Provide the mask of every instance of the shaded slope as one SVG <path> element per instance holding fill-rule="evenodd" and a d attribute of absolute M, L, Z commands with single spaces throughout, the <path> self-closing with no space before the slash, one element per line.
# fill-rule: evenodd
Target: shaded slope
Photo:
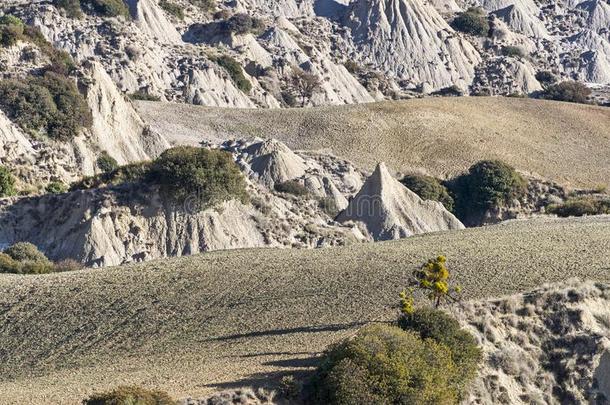
<path fill-rule="evenodd" d="M 505 98 L 478 98 L 435 98 L 324 108 L 260 111 L 211 108 L 173 104 L 139 102 L 138 107 L 144 118 L 153 128 L 178 143 L 196 143 L 202 139 L 214 139 L 247 136 L 273 137 L 285 142 L 292 150 L 304 149 L 309 150 L 326 149 L 359 165 L 371 169 L 382 157 L 391 170 L 404 171 L 422 168 L 436 176 L 450 176 L 465 170 L 476 161 L 487 158 L 499 158 L 523 170 L 569 185 L 591 187 L 602 184 L 610 185 L 610 108 L 537 100 Z"/>
<path fill-rule="evenodd" d="M 366 321 L 392 318 L 396 297 L 411 271 L 431 256 L 447 254 L 457 282 L 465 287 L 467 298 L 487 297 L 528 290 L 545 282 L 560 281 L 574 276 L 610 282 L 610 217 L 573 220 L 536 220 L 474 229 L 417 236 L 403 241 L 356 245 L 344 248 L 311 250 L 274 250 L 270 249 L 217 252 L 194 257 L 152 262 L 141 265 L 30 277 L 0 275 L 0 285 L 0 398 L 2 403 L 73 403 L 92 391 L 120 384 L 134 383 L 166 389 L 177 396 L 200 395 L 220 386 L 259 384 L 293 370 L 302 370 L 316 362 L 312 358 L 331 342 L 351 333 L 352 328 Z"/>

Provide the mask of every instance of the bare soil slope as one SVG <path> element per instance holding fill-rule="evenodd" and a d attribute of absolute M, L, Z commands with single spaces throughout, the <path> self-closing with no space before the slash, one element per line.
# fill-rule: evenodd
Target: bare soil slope
<path fill-rule="evenodd" d="M 466 98 L 434 98 L 333 107 L 280 110 L 227 109 L 151 102 L 138 102 L 138 110 L 153 129 L 158 131 L 175 143 L 197 143 L 205 138 L 213 140 L 247 136 L 274 137 L 287 143 L 292 149 L 315 150 L 327 150 L 372 170 L 379 160 L 383 160 L 395 171 L 423 170 L 440 177 L 450 176 L 466 169 L 474 162 L 487 158 L 501 158 L 521 170 L 576 187 L 593 187 L 610 182 L 610 108 L 530 99 L 475 97 Z"/>
<path fill-rule="evenodd" d="M 532 289 L 546 282 L 561 281 L 575 276 L 610 283 L 610 216 L 593 218 L 558 220 L 548 218 L 475 229 L 428 234 L 398 241 L 313 250 L 286 250 L 266 249 L 222 251 L 196 256 L 120 267 L 41 276 L 0 275 L 0 404 L 73 404 L 91 392 L 124 383 L 133 383 L 165 389 L 178 397 L 201 395 L 222 387 L 256 385 L 295 370 L 304 370 L 315 363 L 315 357 L 330 343 L 349 334 L 366 321 L 391 319 L 395 313 L 392 307 L 407 275 L 425 260 L 438 254 L 446 254 L 457 281 L 465 287 L 467 298 L 490 297 Z"/>

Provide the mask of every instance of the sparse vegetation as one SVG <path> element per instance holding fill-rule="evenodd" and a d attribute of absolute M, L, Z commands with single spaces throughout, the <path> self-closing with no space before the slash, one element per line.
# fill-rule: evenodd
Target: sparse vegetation
<path fill-rule="evenodd" d="M 522 58 L 526 56 L 526 52 L 525 51 L 522 47 L 516 46 L 504 46 L 502 49 L 502 54 L 505 56 L 518 58 Z"/>
<path fill-rule="evenodd" d="M 308 190 L 299 182 L 295 180 L 291 180 L 281 183 L 275 183 L 274 187 L 276 191 L 284 193 L 292 194 L 296 196 L 305 196 L 309 194 Z"/>
<path fill-rule="evenodd" d="M 487 16 L 482 8 L 472 7 L 466 11 L 458 14 L 452 22 L 453 28 L 459 31 L 473 35 L 485 37 L 489 34 L 490 27 Z"/>
<path fill-rule="evenodd" d="M 446 209 L 452 212 L 454 208 L 454 201 L 446 187 L 442 184 L 440 180 L 430 176 L 415 174 L 411 174 L 404 177 L 399 181 L 412 191 L 416 193 L 419 197 L 425 200 L 431 200 L 441 202 Z"/>
<path fill-rule="evenodd" d="M 5 47 L 9 47 L 17 43 L 23 37 L 25 25 L 20 19 L 11 15 L 5 15 L 0 17 L 0 44 Z"/>
<path fill-rule="evenodd" d="M 159 96 L 151 95 L 144 91 L 140 90 L 136 91 L 136 92 L 129 94 L 129 98 L 132 100 L 151 101 L 160 101 L 161 99 Z"/>
<path fill-rule="evenodd" d="M 237 199 L 243 202 L 249 201 L 245 181 L 242 174 L 233 159 L 230 153 L 217 150 L 209 150 L 195 147 L 181 146 L 164 151 L 153 163 L 150 175 L 151 181 L 161 185 L 163 190 L 175 200 L 185 204 L 189 210 L 201 210 L 227 200 Z"/>
<path fill-rule="evenodd" d="M 138 162 L 118 167 L 110 172 L 106 172 L 96 176 L 86 177 L 70 185 L 70 191 L 97 188 L 107 186 L 131 183 L 147 182 L 149 179 L 149 175 L 150 167 L 152 163 L 148 161 Z"/>
<path fill-rule="evenodd" d="M 583 196 L 579 197 L 571 198 L 562 204 L 554 204 L 547 207 L 547 212 L 551 214 L 555 214 L 560 217 L 567 217 L 574 216 L 578 217 L 588 215 L 595 215 L 610 214 L 610 198 L 598 198 L 591 196 Z"/>
<path fill-rule="evenodd" d="M 104 173 L 109 173 L 115 171 L 119 166 L 118 162 L 113 157 L 109 155 L 107 151 L 102 151 L 99 156 L 97 160 L 97 164 L 100 170 Z"/>
<path fill-rule="evenodd" d="M 548 86 L 542 94 L 541 97 L 545 99 L 585 104 L 589 103 L 589 97 L 592 92 L 587 86 L 579 82 L 573 81 L 567 81 Z"/>
<path fill-rule="evenodd" d="M 81 128 L 90 126 L 92 122 L 92 116 L 84 97 L 80 94 L 73 80 L 60 74 L 48 70 L 42 77 L 29 76 L 26 80 L 8 80 L 0 81 L 0 109 L 24 130 L 36 135 L 41 134 L 56 140 L 67 140 L 77 136 Z"/>
<path fill-rule="evenodd" d="M 66 14 L 69 18 L 82 18 L 82 12 L 80 2 L 80 0 L 54 0 L 54 5 L 59 8 L 65 10 Z"/>
<path fill-rule="evenodd" d="M 52 181 L 46 186 L 45 191 L 50 194 L 58 194 L 65 193 L 68 189 L 66 185 L 62 182 L 56 181 Z"/>
<path fill-rule="evenodd" d="M 553 84 L 557 81 L 557 79 L 556 75 L 552 73 L 553 72 L 546 70 L 548 71 L 540 71 L 536 73 L 536 78 L 542 85 L 547 86 Z"/>
<path fill-rule="evenodd" d="M 470 218 L 478 216 L 491 208 L 508 204 L 511 200 L 520 198 L 526 193 L 527 182 L 513 167 L 499 160 L 483 160 L 470 167 L 468 173 L 458 177 L 447 183 L 454 196 L 456 215 L 464 222 Z"/>
<path fill-rule="evenodd" d="M 446 265 L 446 256 L 438 256 L 437 258 L 431 259 L 425 263 L 418 269 L 413 272 L 413 278 L 409 284 L 410 288 L 408 293 L 404 290 L 400 295 L 402 313 L 407 314 L 412 313 L 414 308 L 412 295 L 413 289 L 418 289 L 422 291 L 437 309 L 443 302 L 456 302 L 461 291 L 461 286 L 456 286 L 452 287 L 449 285 L 450 273 Z"/>
<path fill-rule="evenodd" d="M 259 18 L 253 17 L 245 13 L 237 13 L 232 16 L 226 20 L 222 23 L 222 30 L 227 33 L 231 33 L 239 35 L 243 35 L 248 33 L 252 33 L 256 35 L 260 34 L 264 30 L 265 26 L 263 21 Z"/>
<path fill-rule="evenodd" d="M 54 272 L 54 265 L 36 246 L 28 242 L 18 242 L 4 250 L 0 255 L 0 273 L 31 274 L 44 274 Z"/>
<path fill-rule="evenodd" d="M 170 397 L 166 392 L 155 390 L 151 390 L 136 386 L 120 386 L 113 390 L 106 392 L 95 394 L 84 400 L 82 405 L 176 405 L 177 401 Z"/>
<path fill-rule="evenodd" d="M 213 59 L 217 64 L 225 69 L 237 87 L 237 88 L 246 93 L 250 92 L 252 88 L 252 84 L 250 82 L 245 76 L 242 68 L 240 64 L 233 58 L 227 55 L 223 55 Z"/>
<path fill-rule="evenodd" d="M 199 8 L 204 11 L 209 12 L 215 9 L 216 7 L 216 1 L 214 0 L 189 0 L 189 3 Z"/>
<path fill-rule="evenodd" d="M 16 194 L 15 184 L 16 182 L 14 177 L 9 169 L 3 166 L 0 166 L 0 197 L 7 197 L 12 196 Z"/>
<path fill-rule="evenodd" d="M 406 332 L 399 328 L 386 325 L 372 325 L 362 328 L 355 337 L 333 346 L 326 354 L 309 387 L 313 403 L 324 404 L 456 404 L 460 395 L 454 380 L 457 376 L 456 367 L 451 358 L 450 350 L 445 346 L 430 339 L 422 340 L 415 332 Z"/>
<path fill-rule="evenodd" d="M 305 71 L 297 66 L 293 66 L 292 71 L 288 79 L 288 87 L 287 92 L 291 97 L 289 98 L 296 102 L 297 98 L 300 99 L 300 106 L 305 107 L 309 102 L 315 93 L 319 91 L 321 84 L 317 76 L 312 73 Z"/>
<path fill-rule="evenodd" d="M 116 17 L 121 16 L 127 18 L 130 16 L 128 7 L 123 0 L 80 0 L 81 6 L 82 9 L 90 13 L 96 14 L 107 17 Z"/>
<path fill-rule="evenodd" d="M 174 3 L 167 0 L 160 0 L 158 4 L 165 11 L 176 18 L 182 20 L 184 19 L 184 12 L 183 8 L 179 5 Z"/>

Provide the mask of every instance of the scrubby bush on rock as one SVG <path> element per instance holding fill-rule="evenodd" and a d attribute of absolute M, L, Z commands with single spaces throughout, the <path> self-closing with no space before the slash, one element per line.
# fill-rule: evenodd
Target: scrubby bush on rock
<path fill-rule="evenodd" d="M 227 200 L 237 199 L 243 202 L 248 201 L 248 197 L 245 180 L 231 154 L 224 151 L 185 146 L 181 146 L 164 151 L 153 163 L 150 174 L 150 181 L 160 185 L 165 192 L 176 200 L 183 203 L 188 210 L 197 210 L 204 209 Z"/>
<path fill-rule="evenodd" d="M 227 33 L 231 33 L 239 35 L 250 33 L 258 34 L 262 32 L 265 27 L 263 21 L 255 17 L 252 17 L 247 14 L 243 13 L 237 13 L 232 16 L 228 19 L 224 21 L 222 25 L 222 29 Z"/>
<path fill-rule="evenodd" d="M 214 0 L 189 0 L 189 3 L 199 8 L 204 11 L 209 12 L 215 9 L 216 7 L 216 1 Z"/>
<path fill-rule="evenodd" d="M 80 2 L 80 0 L 55 0 L 53 4 L 57 7 L 65 10 L 66 14 L 69 18 L 82 18 L 82 12 Z"/>
<path fill-rule="evenodd" d="M 584 196 L 580 197 L 572 198 L 561 204 L 554 204 L 547 207 L 546 211 L 551 214 L 555 214 L 560 217 L 595 215 L 610 214 L 610 198 L 597 198 L 589 196 Z"/>
<path fill-rule="evenodd" d="M 160 0 L 159 2 L 159 6 L 168 13 L 173 16 L 181 20 L 184 19 L 184 12 L 183 8 L 179 5 L 168 1 L 166 0 Z"/>
<path fill-rule="evenodd" d="M 214 59 L 215 62 L 226 70 L 238 89 L 246 93 L 250 92 L 252 88 L 252 84 L 250 82 L 245 76 L 242 68 L 240 64 L 233 58 L 227 55 L 223 55 Z"/>
<path fill-rule="evenodd" d="M 422 340 L 415 332 L 406 332 L 399 328 L 386 325 L 372 325 L 361 329 L 355 337 L 333 346 L 326 354 L 308 388 L 312 403 L 321 404 L 455 404 L 461 395 L 455 383 L 457 369 L 451 358 L 451 353 L 447 347 L 430 339 Z"/>
<path fill-rule="evenodd" d="M 104 173 L 109 173 L 117 169 L 119 166 L 118 162 L 113 157 L 109 155 L 107 151 L 102 151 L 99 156 L 97 160 L 97 164 L 100 170 Z"/>
<path fill-rule="evenodd" d="M 172 398 L 165 392 L 157 390 L 151 390 L 136 386 L 120 386 L 115 389 L 106 392 L 94 394 L 83 401 L 83 405 L 176 405 L 177 401 Z"/>
<path fill-rule="evenodd" d="M 459 31 L 473 35 L 480 36 L 487 36 L 490 29 L 490 26 L 486 15 L 483 9 L 474 7 L 472 7 L 466 11 L 458 14 L 452 22 L 453 28 Z"/>
<path fill-rule="evenodd" d="M 0 166 L 0 197 L 6 197 L 14 195 L 16 193 L 15 184 L 15 179 L 9 169 L 3 166 Z"/>
<path fill-rule="evenodd" d="M 44 274 L 54 272 L 54 264 L 34 245 L 27 242 L 19 242 L 6 249 L 0 256 L 0 273 L 33 274 Z"/>
<path fill-rule="evenodd" d="M 149 180 L 150 167 L 153 162 L 147 161 L 132 163 L 122 166 L 120 166 L 111 171 L 102 173 L 98 175 L 89 177 L 85 177 L 78 181 L 71 184 L 70 191 L 97 188 L 105 186 L 125 184 L 126 183 L 143 183 Z"/>
<path fill-rule="evenodd" d="M 468 173 L 453 179 L 448 185 L 454 196 L 456 215 L 464 222 L 470 222 L 469 219 L 481 215 L 492 208 L 508 204 L 511 200 L 520 198 L 526 193 L 527 183 L 516 171 L 513 167 L 499 160 L 483 160 L 470 167 Z"/>
<path fill-rule="evenodd" d="M 122 16 L 128 18 L 129 16 L 129 10 L 127 6 L 123 0 L 80 0 L 81 7 L 88 12 L 108 17 L 113 17 Z"/>
<path fill-rule="evenodd" d="M 444 312 L 430 308 L 419 308 L 410 314 L 403 314 L 399 320 L 399 325 L 403 330 L 418 333 L 421 339 L 432 339 L 438 343 L 447 347 L 451 353 L 451 358 L 456 367 L 456 373 L 450 383 L 458 394 L 458 398 L 462 399 L 466 393 L 468 386 L 474 379 L 482 356 L 481 350 L 477 345 L 475 338 L 468 332 L 462 329 L 456 320 Z"/>
<path fill-rule="evenodd" d="M 24 30 L 25 26 L 23 22 L 18 18 L 11 15 L 5 15 L 0 17 L 0 44 L 3 46 L 8 47 L 13 45 L 23 38 Z"/>
<path fill-rule="evenodd" d="M 308 191 L 300 182 L 294 180 L 290 180 L 282 183 L 276 183 L 274 186 L 275 190 L 279 192 L 291 194 L 298 196 L 304 196 L 310 193 Z"/>
<path fill-rule="evenodd" d="M 587 86 L 579 82 L 573 81 L 568 81 L 555 84 L 550 86 L 542 93 L 541 97 L 546 99 L 559 101 L 563 101 L 577 103 L 589 103 L 588 99 L 592 92 Z"/>
<path fill-rule="evenodd" d="M 46 186 L 45 190 L 47 193 L 54 194 L 59 194 L 64 193 L 68 190 L 67 186 L 63 183 L 58 181 L 52 181 Z"/>
<path fill-rule="evenodd" d="M 8 80 L 0 81 L 0 109 L 23 129 L 32 133 L 41 133 L 57 140 L 68 140 L 78 135 L 81 128 L 90 126 L 92 122 L 92 115 L 84 98 L 79 92 L 73 80 L 55 72 L 47 71 L 42 77 L 29 76 L 23 80 Z"/>
<path fill-rule="evenodd" d="M 504 56 L 513 57 L 518 57 L 522 58 L 526 56 L 526 52 L 525 51 L 522 47 L 516 46 L 504 46 L 502 49 L 502 53 Z"/>
<path fill-rule="evenodd" d="M 415 174 L 411 174 L 403 177 L 400 181 L 408 188 L 415 193 L 421 198 L 425 200 L 431 200 L 441 202 L 448 211 L 453 211 L 454 201 L 446 187 L 442 184 L 440 180 L 430 176 Z"/>

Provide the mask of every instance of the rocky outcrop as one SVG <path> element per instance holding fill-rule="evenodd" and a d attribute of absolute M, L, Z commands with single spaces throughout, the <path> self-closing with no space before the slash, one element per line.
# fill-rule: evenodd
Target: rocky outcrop
<path fill-rule="evenodd" d="M 436 90 L 453 85 L 466 89 L 474 76 L 474 68 L 480 61 L 479 54 L 471 44 L 459 37 L 435 9 L 430 5 L 419 0 L 359 0 L 354 3 L 345 23 L 351 30 L 354 42 L 364 62 L 373 63 L 387 73 L 399 78 L 407 80 L 413 86 L 424 84 L 432 90 Z"/>
<path fill-rule="evenodd" d="M 380 163 L 344 211 L 339 214 L 337 220 L 341 222 L 355 221 L 363 223 L 374 240 L 387 240 L 403 238 L 417 234 L 436 231 L 465 228 L 460 221 L 445 209 L 441 203 L 433 201 L 425 201 L 403 185 L 390 174 L 384 164 Z"/>

